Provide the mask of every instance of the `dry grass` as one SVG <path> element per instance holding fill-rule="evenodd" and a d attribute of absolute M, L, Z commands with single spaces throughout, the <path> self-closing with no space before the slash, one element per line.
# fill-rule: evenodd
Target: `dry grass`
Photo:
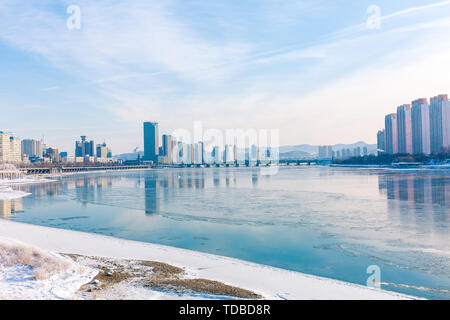
<path fill-rule="evenodd" d="M 227 285 L 218 281 L 214 281 L 205 279 L 183 279 L 185 273 L 183 269 L 165 263 L 153 261 L 112 259 L 96 257 L 86 257 L 78 255 L 67 255 L 79 264 L 83 264 L 101 270 L 93 280 L 98 280 L 99 284 L 87 284 L 80 288 L 81 291 L 88 295 L 92 300 L 101 295 L 101 291 L 112 289 L 117 285 L 128 284 L 152 289 L 185 294 L 193 293 L 200 294 L 207 294 L 248 299 L 260 299 L 261 296 L 251 291 L 244 289 Z M 108 274 L 109 270 L 113 272 Z"/>
<path fill-rule="evenodd" d="M 30 266 L 33 270 L 33 275 L 36 280 L 43 280 L 47 279 L 53 275 L 67 270 L 72 266 L 71 262 L 65 259 L 53 256 L 36 248 L 21 245 L 0 243 L 0 266 L 10 266 L 22 264 L 23 265 Z"/>
<path fill-rule="evenodd" d="M 146 286 L 157 289 L 160 289 L 172 291 L 183 294 L 192 292 L 197 293 L 234 297 L 248 299 L 259 299 L 262 297 L 248 290 L 224 284 L 218 281 L 214 281 L 206 279 L 181 279 L 168 279 L 152 280 L 146 283 Z"/>

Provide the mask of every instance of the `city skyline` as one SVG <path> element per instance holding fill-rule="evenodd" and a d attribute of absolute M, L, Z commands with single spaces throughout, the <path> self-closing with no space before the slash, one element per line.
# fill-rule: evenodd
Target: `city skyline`
<path fill-rule="evenodd" d="M 55 3 L 48 1 L 31 5 L 9 0 L 2 2 L 0 13 L 0 65 L 4 71 L 0 77 L 3 87 L 0 91 L 0 108 L 5 114 L 0 121 L 0 127 L 24 139 L 44 136 L 49 145 L 70 151 L 73 139 L 84 132 L 98 141 L 106 137 L 116 154 L 129 152 L 136 147 L 143 148 L 140 122 L 146 119 L 158 119 L 164 132 L 169 132 L 200 119 L 214 128 L 280 128 L 280 145 L 303 143 L 318 145 L 358 141 L 375 142 L 374 132 L 383 126 L 383 116 L 404 101 L 412 101 L 417 97 L 449 92 L 446 77 L 450 72 L 450 36 L 446 31 L 450 23 L 450 1 L 377 2 L 381 15 L 379 28 L 368 28 L 370 0 L 343 5 L 332 1 L 275 2 L 267 0 L 240 7 L 239 16 L 235 12 L 239 2 L 231 1 L 226 3 L 214 1 L 202 4 L 175 1 L 165 4 L 151 2 L 128 4 L 99 1 L 92 3 L 83 0 L 76 3 L 81 9 L 80 30 L 68 30 L 66 24 L 68 2 Z M 409 75 L 428 74 L 427 81 Z"/>
<path fill-rule="evenodd" d="M 223 157 L 223 162 L 227 163 L 232 158 L 235 162 L 238 158 L 238 150 L 252 153 L 254 146 L 261 150 L 265 148 L 280 150 L 278 131 L 270 133 L 270 140 L 267 136 L 267 130 L 260 131 L 259 135 L 255 130 L 225 130 L 225 135 L 218 130 L 204 130 L 202 122 L 195 123 L 193 133 L 186 130 L 176 131 L 170 134 L 159 132 L 159 123 L 155 121 L 143 121 L 143 138 L 144 144 L 142 160 L 155 163 L 206 163 L 207 149 L 211 149 L 209 160 L 218 163 Z M 426 154 L 437 154 L 450 148 L 450 102 L 447 94 L 440 94 L 430 98 L 430 104 L 427 98 L 419 98 L 408 104 L 403 104 L 397 107 L 397 113 L 386 114 L 384 128 L 378 131 L 376 135 L 378 156 L 384 153 L 391 154 L 407 154 L 411 155 Z M 0 145 L 0 160 L 18 162 L 17 159 L 28 160 L 32 158 L 44 160 L 47 156 L 51 161 L 60 162 L 64 157 L 66 162 L 83 162 L 87 160 L 91 162 L 112 160 L 113 154 L 104 141 L 102 144 L 95 144 L 93 140 L 88 141 L 85 135 L 80 136 L 81 141 L 75 141 L 75 150 L 73 158 L 67 151 L 59 152 L 58 148 L 47 146 L 43 140 L 26 139 L 22 140 L 9 132 L 0 131 L 1 136 Z M 354 157 L 366 156 L 375 152 L 369 152 L 367 146 L 350 149 L 342 147 L 334 150 L 331 145 L 319 145 L 317 151 L 319 159 L 343 159 Z M 205 138 L 210 141 L 205 149 Z M 132 152 L 136 152 L 140 148 L 135 148 Z"/>

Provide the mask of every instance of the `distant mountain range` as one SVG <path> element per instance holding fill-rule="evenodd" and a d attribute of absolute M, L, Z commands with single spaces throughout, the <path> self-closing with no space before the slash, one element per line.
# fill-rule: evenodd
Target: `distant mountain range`
<path fill-rule="evenodd" d="M 301 144 L 303 145 L 285 146 L 280 147 L 280 159 L 293 159 L 312 158 L 317 156 L 318 152 L 318 145 Z M 352 144 L 338 144 L 332 145 L 333 151 L 339 151 L 343 149 L 348 149 L 352 150 L 355 148 L 360 147 L 362 152 L 363 148 L 367 147 L 369 153 L 375 153 L 377 149 L 377 144 L 368 144 L 362 141 L 360 141 Z M 115 158 L 123 160 L 136 160 L 139 153 L 142 159 L 144 152 L 139 150 L 138 152 L 126 153 L 114 156 Z"/>
<path fill-rule="evenodd" d="M 319 145 L 301 144 L 303 145 L 288 146 L 284 146 L 280 147 L 280 159 L 291 159 L 299 157 L 299 158 L 304 157 L 314 157 L 318 155 L 318 149 Z M 369 153 L 375 153 L 377 149 L 377 144 L 368 144 L 362 141 L 360 141 L 352 144 L 338 144 L 332 145 L 333 151 L 339 151 L 343 149 L 348 149 L 352 150 L 355 148 L 360 147 L 362 152 L 364 147 L 367 147 Z"/>

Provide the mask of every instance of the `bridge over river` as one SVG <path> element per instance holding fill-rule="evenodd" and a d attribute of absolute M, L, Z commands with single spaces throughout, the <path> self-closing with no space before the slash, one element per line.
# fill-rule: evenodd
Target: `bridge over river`
<path fill-rule="evenodd" d="M 43 174 L 50 174 L 73 173 L 82 172 L 105 171 L 125 170 L 142 169 L 170 167 L 180 168 L 183 167 L 224 167 L 257 166 L 282 165 L 286 166 L 317 165 L 324 165 L 331 164 L 331 160 L 309 159 L 283 159 L 276 161 L 262 161 L 252 162 L 246 161 L 241 163 L 236 161 L 228 163 L 216 163 L 194 164 L 177 164 L 167 165 L 161 164 L 156 166 L 148 164 L 140 165 L 128 165 L 106 166 L 75 166 L 43 167 L 20 168 L 17 170 L 26 175 Z"/>
<path fill-rule="evenodd" d="M 73 173 L 79 172 L 102 171 L 124 170 L 143 169 L 147 169 L 151 166 L 147 165 L 121 165 L 119 166 L 94 166 L 66 167 L 62 166 L 58 167 L 46 167 L 24 168 L 20 168 L 19 171 L 23 173 L 28 175 L 39 174 L 50 174 Z"/>

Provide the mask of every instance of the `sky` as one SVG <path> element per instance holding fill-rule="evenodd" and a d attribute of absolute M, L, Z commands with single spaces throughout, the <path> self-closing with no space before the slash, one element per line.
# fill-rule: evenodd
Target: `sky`
<path fill-rule="evenodd" d="M 221 0 L 135 0 L 131 1 L 97 0 L 48 1 L 0 0 L 0 130 L 13 132 L 19 138 L 43 139 L 48 145 L 73 154 L 75 141 L 83 134 L 99 143 L 106 141 L 116 155 L 143 147 L 142 122 L 148 120 L 158 121 L 160 133 L 170 133 L 180 128 L 192 130 L 195 121 L 202 121 L 204 128 L 224 129 L 279 129 L 280 145 L 353 143 L 360 140 L 375 144 L 377 131 L 384 126 L 384 115 L 396 111 L 396 107 L 415 99 L 450 92 L 450 1 L 414 0 Z M 75 5 L 79 12 L 70 10 Z"/>

